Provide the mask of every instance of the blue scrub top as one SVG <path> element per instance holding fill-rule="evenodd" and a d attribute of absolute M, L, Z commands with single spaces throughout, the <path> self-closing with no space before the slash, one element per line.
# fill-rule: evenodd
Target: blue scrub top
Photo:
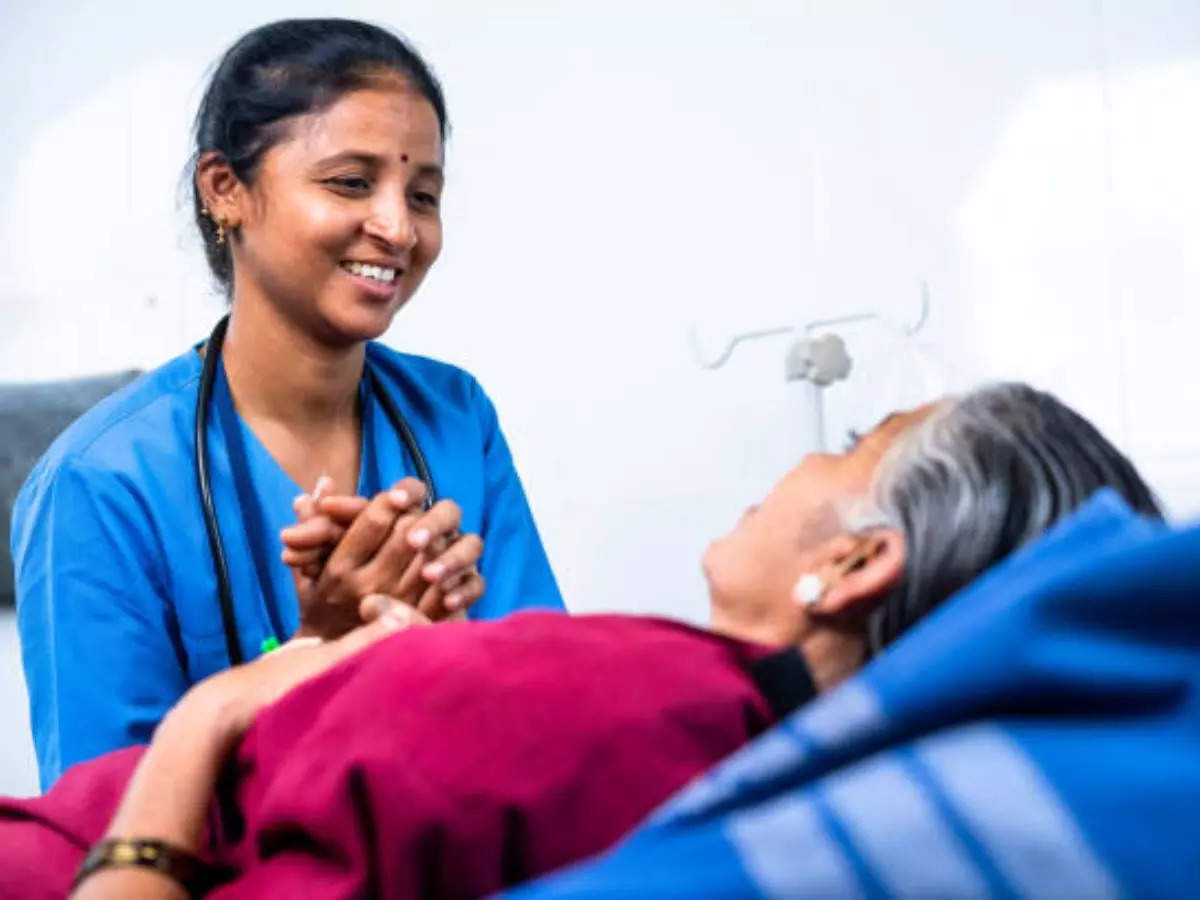
<path fill-rule="evenodd" d="M 213 567 L 194 472 L 194 420 L 202 360 L 193 349 L 99 403 L 64 432 L 33 469 L 13 507 L 12 547 L 17 587 L 17 616 L 42 788 L 48 788 L 69 765 L 120 747 L 148 741 L 157 723 L 191 684 L 229 665 Z M 496 618 L 525 607 L 562 608 L 563 603 L 492 404 L 472 376 L 448 364 L 395 352 L 375 343 L 367 345 L 366 364 L 405 416 L 431 471 L 439 496 L 457 501 L 462 510 L 462 531 L 478 533 L 486 546 L 479 566 L 487 589 L 470 613 L 472 618 Z M 302 489 L 285 473 L 232 408 L 222 369 L 218 369 L 207 433 L 214 499 L 228 563 L 242 650 L 248 660 L 257 656 L 266 638 L 286 639 L 298 627 L 298 603 L 289 569 L 280 560 L 279 530 L 295 521 L 291 502 Z M 368 494 L 417 471 L 380 404 L 364 387 L 360 493 Z M 240 429 L 253 496 L 240 502 L 223 428 Z"/>

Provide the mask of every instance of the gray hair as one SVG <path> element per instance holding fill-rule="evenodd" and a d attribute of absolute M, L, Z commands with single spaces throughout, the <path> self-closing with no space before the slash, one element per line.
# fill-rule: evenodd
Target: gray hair
<path fill-rule="evenodd" d="M 975 577 L 1039 535 L 1103 487 L 1114 488 L 1135 511 L 1161 519 L 1159 503 L 1132 464 L 1092 424 L 1052 396 L 1020 383 L 1003 383 L 941 401 L 926 419 L 899 437 L 879 465 L 870 494 L 870 505 L 856 523 L 895 528 L 906 537 L 907 561 L 904 576 L 872 618 L 869 644 L 876 652 Z"/>

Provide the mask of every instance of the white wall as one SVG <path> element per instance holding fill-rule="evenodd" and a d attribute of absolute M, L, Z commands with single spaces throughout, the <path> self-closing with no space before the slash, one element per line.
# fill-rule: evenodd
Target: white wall
<path fill-rule="evenodd" d="M 377 1 L 337 3 L 337 13 L 380 20 L 405 30 L 435 64 L 446 85 L 452 120 L 446 251 L 426 287 L 388 335 L 393 345 L 455 361 L 474 371 L 495 398 L 571 608 L 653 611 L 701 619 L 706 601 L 696 562 L 704 545 L 814 441 L 803 392 L 782 382 L 782 338 L 742 348 L 722 371 L 701 372 L 687 350 L 690 325 L 712 346 L 738 330 L 872 308 L 910 318 L 922 279 L 929 283 L 934 313 L 917 349 L 868 326 L 845 331 L 858 364 L 853 380 L 828 392 L 829 439 L 869 423 L 889 406 L 986 377 L 1022 378 L 1059 392 L 1134 454 L 1176 512 L 1200 512 L 1200 428 L 1191 395 L 1197 382 L 1192 345 L 1200 325 L 1200 7 L 1189 0 L 1025 0 L 1021 2 L 544 2 L 391 4 Z M 0 26 L 0 71 L 8 123 L 0 147 L 0 379 L 36 379 L 158 363 L 203 335 L 218 313 L 178 191 L 190 119 L 208 65 L 243 29 L 281 15 L 328 14 L 324 3 L 219 1 L 207 4 L 57 2 L 4 11 Z M 0 695 L 0 717 L 14 723 L 23 698 Z M 31 783 L 6 767 L 0 791 Z"/>

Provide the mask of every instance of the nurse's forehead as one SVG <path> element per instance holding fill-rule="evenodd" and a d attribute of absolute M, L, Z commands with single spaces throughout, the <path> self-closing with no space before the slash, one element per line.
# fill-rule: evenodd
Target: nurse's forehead
<path fill-rule="evenodd" d="M 424 163 L 441 162 L 441 136 L 436 112 L 428 100 L 416 92 L 397 89 L 363 89 L 345 94 L 325 109 L 297 116 L 284 143 L 292 143 L 294 149 L 309 155 L 329 156 L 351 148 L 365 149 L 377 156 L 408 154 Z"/>

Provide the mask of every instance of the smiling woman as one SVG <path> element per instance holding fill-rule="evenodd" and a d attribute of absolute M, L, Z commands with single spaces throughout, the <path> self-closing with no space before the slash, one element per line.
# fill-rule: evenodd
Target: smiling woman
<path fill-rule="evenodd" d="M 232 286 L 243 306 L 303 320 L 307 330 L 327 343 L 354 343 L 379 335 L 390 323 L 391 317 L 416 291 L 443 245 L 439 209 L 443 183 L 442 117 L 427 97 L 391 72 L 368 72 L 360 84 L 326 106 L 290 117 L 284 129 L 290 138 L 267 149 L 251 170 L 239 176 L 229 159 L 217 150 L 204 151 L 196 164 L 196 197 L 200 204 L 200 219 L 231 233 L 231 241 L 214 243 L 212 256 L 237 260 L 240 283 Z"/>
<path fill-rule="evenodd" d="M 380 28 L 353 20 L 279 21 L 247 33 L 220 60 L 197 112 L 193 207 L 211 271 L 230 299 L 225 329 L 90 410 L 61 436 L 35 468 L 15 505 L 13 535 L 20 629 L 42 785 L 49 786 L 70 764 L 148 738 L 167 709 L 195 682 L 237 660 L 253 657 L 299 632 L 329 636 L 358 623 L 359 603 L 383 592 L 436 619 L 464 614 L 489 619 L 528 606 L 561 608 L 561 600 L 493 406 L 470 374 L 433 360 L 396 353 L 374 342 L 419 287 L 442 249 L 441 205 L 447 116 L 441 87 L 422 59 L 401 39 Z M 445 498 L 422 509 L 428 494 L 416 474 Z M 197 496 L 197 478 L 211 487 L 211 508 Z"/>

